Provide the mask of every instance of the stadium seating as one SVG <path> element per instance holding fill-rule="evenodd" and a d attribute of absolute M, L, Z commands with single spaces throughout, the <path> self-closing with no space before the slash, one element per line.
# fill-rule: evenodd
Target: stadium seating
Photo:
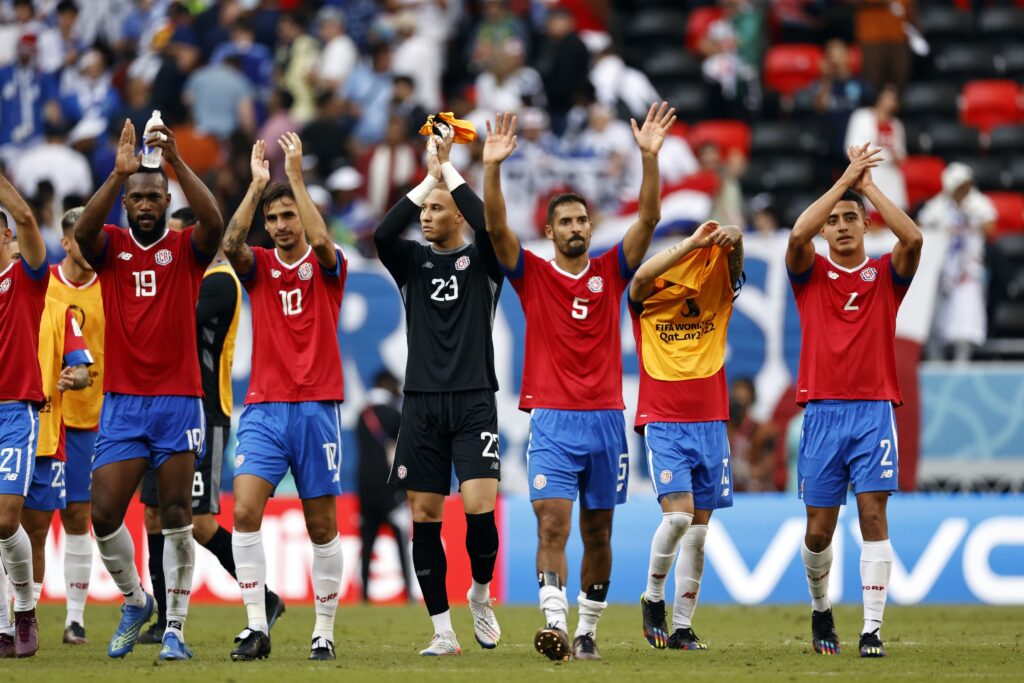
<path fill-rule="evenodd" d="M 981 80 L 967 83 L 962 91 L 962 100 L 961 119 L 964 124 L 975 127 L 986 133 L 996 126 L 1017 123 L 1021 117 L 1019 84 L 1011 80 Z"/>
<path fill-rule="evenodd" d="M 1019 157 L 1010 161 L 1007 171 L 1008 187 L 1018 191 L 1024 191 L 1024 158 Z"/>
<path fill-rule="evenodd" d="M 1019 8 L 1003 7 L 989 7 L 982 11 L 978 21 L 978 31 L 982 40 L 996 40 L 1019 41 L 1024 34 L 1024 10 Z"/>
<path fill-rule="evenodd" d="M 986 196 L 993 202 L 997 212 L 997 223 L 996 236 L 1007 233 L 1024 233 L 1024 194 L 1016 192 L 986 192 Z"/>
<path fill-rule="evenodd" d="M 975 155 L 981 152 L 980 136 L 977 130 L 952 121 L 937 121 L 924 128 L 918 130 L 916 144 L 912 144 L 908 130 L 908 146 L 917 148 L 925 153 L 932 153 L 944 156 L 957 155 Z"/>
<path fill-rule="evenodd" d="M 1024 337 L 1024 302 L 1004 301 L 996 304 L 990 325 L 989 337 Z"/>
<path fill-rule="evenodd" d="M 774 122 L 767 121 L 756 123 L 752 129 L 751 138 L 751 153 L 756 156 L 764 154 L 780 154 L 798 152 L 813 154 L 818 151 L 818 146 L 824 142 L 813 129 L 806 129 L 794 122 Z"/>
<path fill-rule="evenodd" d="M 1007 125 L 993 128 L 990 132 L 989 137 L 988 149 L 989 153 L 1009 161 L 1024 155 L 1024 125 Z"/>
<path fill-rule="evenodd" d="M 991 45 L 962 43 L 941 47 L 936 51 L 934 62 L 936 72 L 947 81 L 962 83 L 973 79 L 994 77 L 996 73 L 994 49 Z"/>
<path fill-rule="evenodd" d="M 682 43 L 686 16 L 679 12 L 668 10 L 651 11 L 637 13 L 626 29 L 628 40 L 633 41 L 655 41 L 669 45 Z"/>
<path fill-rule="evenodd" d="M 780 157 L 753 158 L 740 182 L 746 190 L 752 192 L 766 191 L 773 192 L 804 191 L 817 185 L 817 168 L 814 162 L 802 156 L 786 156 Z"/>
<path fill-rule="evenodd" d="M 647 57 L 643 64 L 643 70 L 659 91 L 670 89 L 677 83 L 681 81 L 697 80 L 701 78 L 701 61 L 693 55 L 676 48 L 663 48 Z"/>
<path fill-rule="evenodd" d="M 1000 50 L 999 56 L 1002 62 L 1003 76 L 1024 80 L 1024 43 L 1005 44 Z"/>
<path fill-rule="evenodd" d="M 768 49 L 764 61 L 764 79 L 765 87 L 782 95 L 791 95 L 807 87 L 820 76 L 820 63 L 823 56 L 822 48 L 817 45 L 807 44 L 795 44 L 793 45 L 777 45 Z"/>
<path fill-rule="evenodd" d="M 983 191 L 996 191 L 1004 189 L 1007 185 L 1004 179 L 1004 164 L 999 160 L 994 158 L 981 156 L 963 156 L 955 155 L 952 160 L 964 163 L 972 169 L 976 186 Z"/>
<path fill-rule="evenodd" d="M 902 166 L 902 170 L 906 184 L 908 204 L 911 209 L 915 210 L 928 200 L 942 191 L 941 174 L 947 164 L 941 157 L 920 155 L 918 156 L 908 156 Z"/>
<path fill-rule="evenodd" d="M 912 82 L 907 85 L 901 96 L 901 116 L 905 121 L 914 120 L 933 120 L 939 118 L 954 119 L 958 113 L 958 90 L 954 85 L 943 82 Z"/>
<path fill-rule="evenodd" d="M 724 154 L 733 149 L 739 149 L 745 156 L 749 157 L 751 148 L 751 132 L 747 124 L 741 121 L 729 120 L 706 120 L 698 123 L 691 128 L 689 137 L 691 146 L 695 151 L 704 143 L 714 143 Z"/>
<path fill-rule="evenodd" d="M 699 44 L 701 39 L 712 23 L 719 19 L 723 14 L 722 8 L 717 7 L 700 7 L 694 9 L 689 15 L 686 22 L 685 41 L 686 48 L 694 53 L 699 53 Z"/>
<path fill-rule="evenodd" d="M 678 84 L 670 90 L 666 90 L 661 93 L 671 105 L 675 107 L 678 118 L 687 122 L 699 121 L 708 117 L 710 97 L 709 88 L 705 83 L 698 81 L 696 82 L 683 82 Z"/>
<path fill-rule="evenodd" d="M 933 48 L 939 46 L 954 42 L 969 42 L 974 36 L 974 23 L 970 13 L 954 7 L 937 7 L 921 14 L 919 24 L 919 28 Z"/>

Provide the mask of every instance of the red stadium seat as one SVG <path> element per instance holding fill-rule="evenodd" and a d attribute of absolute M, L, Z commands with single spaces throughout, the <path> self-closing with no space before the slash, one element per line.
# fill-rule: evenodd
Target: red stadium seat
<path fill-rule="evenodd" d="M 1024 194 L 1013 192 L 989 192 L 984 194 L 993 202 L 997 212 L 997 223 L 996 234 L 991 236 L 992 240 L 1004 234 L 1024 232 Z"/>
<path fill-rule="evenodd" d="M 687 49 L 694 53 L 700 53 L 699 44 L 711 24 L 723 16 L 724 13 L 722 9 L 717 7 L 700 7 L 695 9 L 688 15 L 686 27 L 685 42 Z"/>
<path fill-rule="evenodd" d="M 942 189 L 941 176 L 946 164 L 942 158 L 934 156 L 920 155 L 907 157 L 901 166 L 906 185 L 908 204 L 912 210 L 939 193 Z"/>
<path fill-rule="evenodd" d="M 1020 102 L 1020 91 L 1017 83 L 1011 80 L 979 80 L 966 83 L 962 93 L 962 102 L 961 119 L 964 124 L 977 128 L 984 132 L 988 132 L 996 126 L 1016 123 L 1021 119 Z"/>
<path fill-rule="evenodd" d="M 745 156 L 750 157 L 751 132 L 749 126 L 742 121 L 730 120 L 708 120 L 697 123 L 690 130 L 690 144 L 695 151 L 702 145 L 709 142 L 715 144 L 724 155 L 733 149 L 739 149 Z"/>
<path fill-rule="evenodd" d="M 807 87 L 817 79 L 820 74 L 820 63 L 824 52 L 819 46 L 810 44 L 795 44 L 791 45 L 777 45 L 770 48 L 766 54 L 764 64 L 764 81 L 767 88 L 783 95 L 791 95 Z"/>

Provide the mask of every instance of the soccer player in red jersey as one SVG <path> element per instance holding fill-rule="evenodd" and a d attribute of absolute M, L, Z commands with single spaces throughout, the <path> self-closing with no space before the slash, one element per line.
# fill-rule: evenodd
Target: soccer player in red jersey
<path fill-rule="evenodd" d="M 914 222 L 873 184 L 871 170 L 881 162 L 880 150 L 864 145 L 849 148 L 850 164 L 834 186 L 800 215 L 791 233 L 785 259 L 801 320 L 802 338 L 796 401 L 806 407 L 799 448 L 798 473 L 800 495 L 806 505 L 807 525 L 802 555 L 812 601 L 812 640 L 815 651 L 827 655 L 840 653 L 828 592 L 829 575 L 833 559 L 831 541 L 851 482 L 856 496 L 862 537 L 861 568 L 865 619 L 858 646 L 862 657 L 885 657 L 880 631 L 893 557 L 887 526 L 886 508 L 889 495 L 897 490 L 898 448 L 894 407 L 903 403 L 897 379 L 894 344 L 896 314 L 918 266 L 924 237 Z M 898 240 L 891 253 L 876 259 L 866 256 L 863 238 L 870 224 L 862 198 L 870 200 Z M 819 232 L 828 243 L 828 255 L 817 254 L 812 241 Z"/>
<path fill-rule="evenodd" d="M 147 466 L 158 470 L 161 525 L 165 539 L 164 563 L 167 579 L 168 619 L 160 659 L 191 659 L 183 634 L 192 584 L 194 549 L 191 521 L 191 495 L 196 459 L 203 451 L 202 388 L 197 350 L 195 310 L 204 273 L 217 251 L 224 225 L 213 195 L 179 156 L 173 133 L 164 126 L 154 127 L 145 143 L 163 150 L 163 159 L 171 166 L 199 222 L 179 233 L 166 229 L 166 213 L 170 199 L 167 176 L 162 169 L 145 169 L 135 151 L 136 133 L 130 120 L 126 120 L 119 141 L 114 170 L 86 205 L 73 230 L 82 253 L 98 275 L 103 293 L 105 352 L 112 361 L 104 371 L 104 398 L 93 464 L 92 522 L 102 561 L 125 597 L 121 621 L 107 649 L 110 657 L 124 657 L 134 648 L 140 630 L 153 613 L 153 598 L 143 591 L 134 559 L 134 544 L 122 520 Z M 103 224 L 123 186 L 129 229 Z"/>
<path fill-rule="evenodd" d="M 555 246 L 555 258 L 549 262 L 522 248 L 507 222 L 500 182 L 500 165 L 516 148 L 516 118 L 509 114 L 498 115 L 495 129 L 489 128 L 484 150 L 486 228 L 507 277 L 518 294 L 526 317 L 526 342 L 520 409 L 532 412 L 528 457 L 531 497 L 538 523 L 537 567 L 541 608 L 547 623 L 534 637 L 537 650 L 552 659 L 600 659 L 595 639 L 598 620 L 605 608 L 611 569 L 611 530 L 614 507 L 626 501 L 629 461 L 623 413 L 620 313 L 623 293 L 647 251 L 660 215 L 660 181 L 657 155 L 676 116 L 664 102 L 651 107 L 642 127 L 630 122 L 644 164 L 638 218 L 619 243 L 599 257 L 589 257 L 592 226 L 584 198 L 574 194 L 557 195 L 548 205 L 546 234 Z M 570 530 L 573 502 L 580 495 L 580 530 L 584 546 L 579 603 L 580 619 L 571 648 L 567 636 L 568 604 L 564 589 L 567 576 L 565 548 Z"/>
<path fill-rule="evenodd" d="M 44 241 L 29 206 L 5 177 L 0 174 L 0 206 L 9 213 L 17 226 L 21 255 L 14 260 L 8 250 L 13 236 L 4 213 L 0 211 L 0 232 L 3 238 L 0 247 L 0 361 L 3 377 L 0 387 L 0 557 L 14 592 L 14 616 L 12 629 L 6 590 L 0 591 L 0 657 L 30 657 L 38 650 L 38 630 L 33 592 L 32 550 L 30 540 L 21 523 L 22 511 L 32 479 L 39 433 L 39 411 L 45 400 L 38 358 L 39 334 L 49 277 Z"/>
<path fill-rule="evenodd" d="M 251 377 L 239 429 L 235 463 L 233 552 L 237 577 L 248 616 L 248 626 L 236 637 L 232 660 L 253 660 L 268 657 L 271 651 L 265 600 L 266 562 L 260 531 L 266 503 L 289 468 L 294 476 L 313 548 L 312 579 L 316 617 L 309 660 L 335 660 L 334 625 L 342 578 L 342 554 L 336 516 L 336 498 L 340 493 L 341 430 L 340 411 L 344 395 L 342 368 L 338 338 L 338 324 L 347 268 L 345 257 L 331 239 L 323 219 L 309 195 L 303 179 L 301 141 L 296 133 L 287 133 L 278 140 L 284 152 L 287 183 L 269 184 L 269 162 L 264 159 L 265 142 L 259 139 L 253 147 L 251 159 L 252 180 L 244 199 L 230 221 L 224 243 L 225 253 L 250 296 L 253 331 Z M 245 240 L 257 206 L 261 206 L 266 227 L 275 248 L 248 247 Z"/>

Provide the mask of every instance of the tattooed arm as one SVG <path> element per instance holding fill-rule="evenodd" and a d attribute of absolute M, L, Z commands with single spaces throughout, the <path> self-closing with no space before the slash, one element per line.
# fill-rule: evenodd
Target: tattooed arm
<path fill-rule="evenodd" d="M 264 189 L 269 182 L 269 162 L 264 160 L 265 142 L 258 139 L 252 150 L 251 165 L 253 178 L 245 196 L 229 222 L 224 234 L 223 249 L 237 276 L 243 278 L 248 275 L 252 267 L 254 258 L 253 253 L 246 241 L 253 217 Z"/>

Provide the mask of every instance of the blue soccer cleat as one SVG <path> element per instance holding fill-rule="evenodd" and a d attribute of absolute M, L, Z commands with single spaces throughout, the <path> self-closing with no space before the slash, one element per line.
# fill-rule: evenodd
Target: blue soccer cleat
<path fill-rule="evenodd" d="M 138 639 L 139 634 L 143 627 L 153 615 L 155 607 L 154 600 L 149 594 L 145 594 L 146 602 L 143 607 L 136 607 L 126 604 L 122 605 L 122 616 L 117 629 L 108 646 L 108 656 L 112 658 L 123 658 L 132 651 Z"/>
<path fill-rule="evenodd" d="M 158 656 L 158 660 L 168 660 L 172 661 L 179 660 L 188 660 L 192 659 L 193 655 L 190 649 L 180 640 L 175 632 L 165 631 L 162 641 L 163 646 Z"/>

